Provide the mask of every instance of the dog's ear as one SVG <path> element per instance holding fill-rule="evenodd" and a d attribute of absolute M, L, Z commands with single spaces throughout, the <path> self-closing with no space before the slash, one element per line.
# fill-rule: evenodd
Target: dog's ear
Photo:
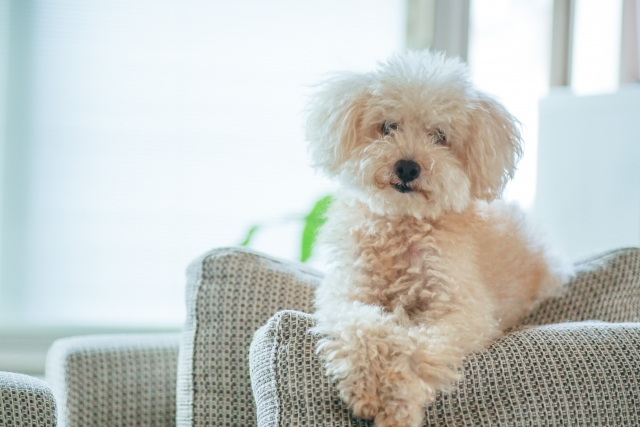
<path fill-rule="evenodd" d="M 313 166 L 322 170 L 330 176 L 336 174 L 340 167 L 356 147 L 363 142 L 362 120 L 366 101 L 369 97 L 367 87 L 367 77 L 361 74 L 349 73 L 344 73 L 335 76 L 319 85 L 319 90 L 311 99 L 307 107 L 306 138 L 309 142 Z"/>
<path fill-rule="evenodd" d="M 515 173 L 517 163 L 522 156 L 523 144 L 519 129 L 520 123 L 499 103 L 487 95 L 480 92 L 475 92 L 471 103 L 469 127 L 464 146 L 466 161 L 467 171 L 471 181 L 471 193 L 474 198 L 490 201 L 500 197 L 505 186 Z"/>

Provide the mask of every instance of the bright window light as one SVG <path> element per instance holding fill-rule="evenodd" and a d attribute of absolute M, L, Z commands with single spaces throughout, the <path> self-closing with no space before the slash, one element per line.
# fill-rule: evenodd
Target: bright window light
<path fill-rule="evenodd" d="M 368 70 L 404 45 L 404 0 L 278 0 L 262 1 L 146 0 L 97 2 L 49 0 L 34 2 L 30 132 L 31 136 L 30 179 L 28 228 L 27 279 L 22 306 L 15 309 L 25 322 L 150 325 L 181 324 L 184 314 L 184 271 L 189 262 L 208 249 L 239 244 L 252 224 L 264 223 L 308 212 L 316 200 L 333 190 L 333 185 L 310 169 L 302 125 L 302 110 L 311 86 L 332 70 Z M 254 247 L 275 256 L 298 259 L 302 223 L 290 222 L 257 235 Z"/>
<path fill-rule="evenodd" d="M 619 75 L 621 26 L 622 18 L 622 0 L 576 0 L 574 20 L 574 31 L 572 77 L 572 90 L 577 95 L 584 95 L 615 92 L 618 87 Z"/>
<path fill-rule="evenodd" d="M 531 209 L 534 203 L 536 186 L 536 158 L 538 131 L 538 101 L 548 93 L 551 24 L 552 20 L 552 0 L 472 0 L 471 5 L 469 60 L 473 80 L 479 88 L 494 96 L 504 104 L 508 110 L 522 122 L 525 145 L 524 158 L 520 161 L 515 178 L 506 189 L 505 198 L 517 202 L 526 210 Z"/>

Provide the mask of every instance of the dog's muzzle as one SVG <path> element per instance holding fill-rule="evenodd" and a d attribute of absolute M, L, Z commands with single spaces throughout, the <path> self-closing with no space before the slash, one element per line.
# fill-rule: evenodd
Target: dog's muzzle
<path fill-rule="evenodd" d="M 398 191 L 402 193 L 406 193 L 414 190 L 409 186 L 407 184 L 419 177 L 421 170 L 419 164 L 414 161 L 410 160 L 400 160 L 396 163 L 394 168 L 396 176 L 400 179 L 401 183 L 395 183 L 391 185 Z"/>

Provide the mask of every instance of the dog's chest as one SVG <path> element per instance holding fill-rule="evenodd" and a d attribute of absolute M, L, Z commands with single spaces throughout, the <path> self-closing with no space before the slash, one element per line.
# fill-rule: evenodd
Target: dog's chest
<path fill-rule="evenodd" d="M 440 290 L 435 281 L 431 280 L 431 270 L 438 262 L 438 249 L 433 227 L 430 223 L 411 218 L 372 218 L 364 221 L 351 232 L 356 243 L 355 266 L 356 271 L 354 297 L 364 303 L 379 305 L 391 311 L 399 304 L 409 312 L 426 310 L 432 300 Z"/>

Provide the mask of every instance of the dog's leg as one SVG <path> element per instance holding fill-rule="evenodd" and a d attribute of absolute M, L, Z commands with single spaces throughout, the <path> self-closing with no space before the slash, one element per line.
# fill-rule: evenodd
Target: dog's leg
<path fill-rule="evenodd" d="M 497 324 L 490 312 L 477 304 L 473 307 L 463 306 L 451 311 L 434 322 L 428 321 L 413 326 L 400 328 L 389 344 L 394 346 L 395 350 L 379 375 L 381 408 L 375 419 L 375 427 L 416 427 L 421 425 L 424 417 L 425 406 L 432 402 L 436 396 L 436 392 L 449 390 L 459 378 L 458 370 L 465 356 L 484 347 L 499 334 Z"/>
<path fill-rule="evenodd" d="M 400 308 L 393 313 L 385 313 L 377 307 L 354 302 L 337 304 L 330 319 L 320 315 L 315 332 L 323 334 L 324 338 L 319 341 L 318 352 L 325 365 L 326 373 L 335 380 L 341 397 L 358 418 L 375 419 L 376 427 L 415 427 L 420 425 L 424 417 L 424 407 L 435 399 L 437 391 L 448 390 L 459 378 L 458 368 L 466 355 L 483 347 L 498 334 L 496 323 L 490 313 L 470 313 L 469 309 L 462 308 L 451 312 L 434 322 L 416 324 L 415 320 L 410 320 Z"/>
<path fill-rule="evenodd" d="M 313 331 L 323 335 L 318 344 L 317 351 L 324 364 L 327 373 L 336 383 L 342 399 L 358 418 L 373 419 L 380 410 L 381 404 L 379 393 L 380 374 L 387 370 L 391 352 L 395 351 L 389 342 L 398 331 L 398 323 L 395 314 L 385 313 L 378 307 L 357 302 L 343 302 L 335 302 L 326 310 L 319 309 L 316 313 L 319 322 Z"/>

